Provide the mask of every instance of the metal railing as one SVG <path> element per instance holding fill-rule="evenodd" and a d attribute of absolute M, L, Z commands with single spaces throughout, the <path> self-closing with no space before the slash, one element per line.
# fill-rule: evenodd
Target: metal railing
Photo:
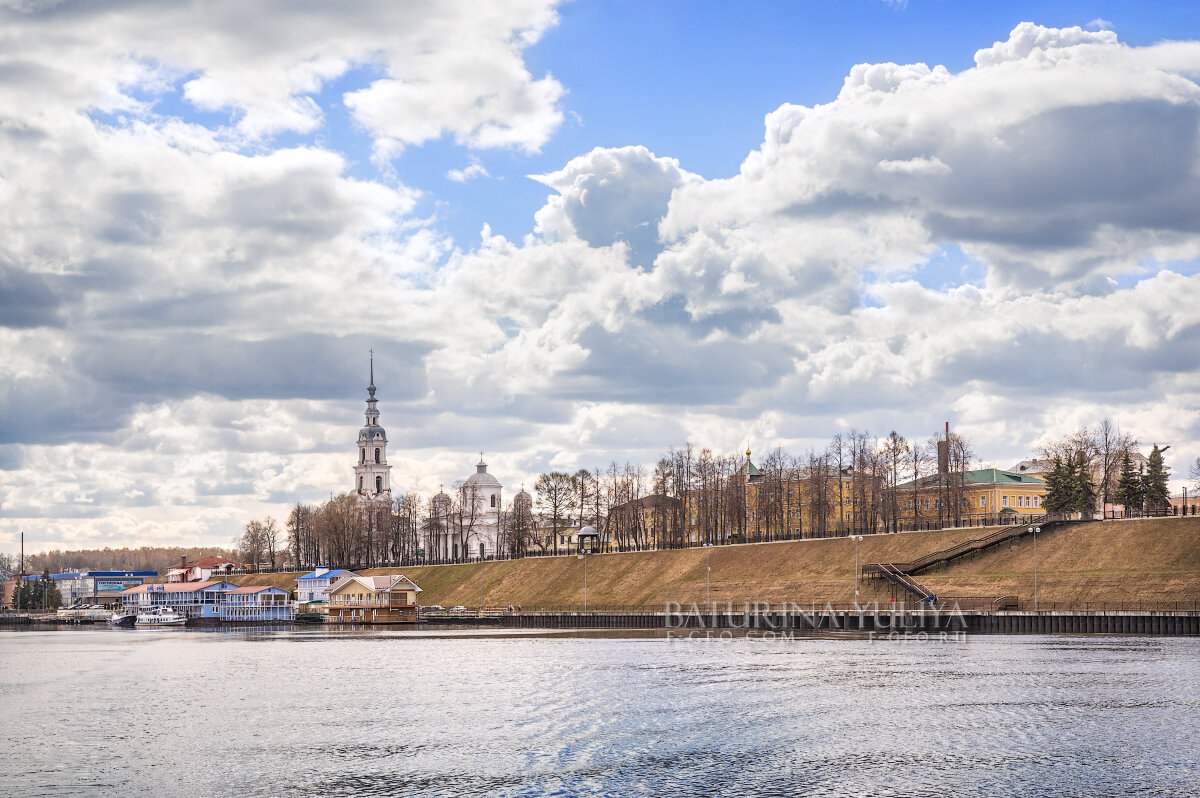
<path fill-rule="evenodd" d="M 1034 517 L 1026 524 L 1016 525 L 1003 528 L 983 537 L 958 544 L 920 557 L 908 562 L 886 564 L 906 574 L 911 574 L 937 564 L 945 562 L 1031 533 L 1031 527 L 1038 527 L 1045 531 L 1054 526 L 1065 522 L 1061 516 L 1047 514 Z M 882 576 L 885 564 L 880 563 L 865 564 L 862 569 L 863 573 Z"/>

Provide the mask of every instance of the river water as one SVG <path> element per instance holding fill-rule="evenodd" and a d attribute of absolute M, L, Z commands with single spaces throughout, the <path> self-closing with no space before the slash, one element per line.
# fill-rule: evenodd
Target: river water
<path fill-rule="evenodd" d="M 677 640 L 658 633 L 643 636 L 374 632 L 325 629 L 118 630 L 106 629 L 0 632 L 0 792 L 13 795 L 364 796 L 701 795 L 929 796 L 1198 795 L 1200 789 L 1200 640 L 1192 638 L 978 637 L 946 641 L 807 638 L 793 640 Z"/>

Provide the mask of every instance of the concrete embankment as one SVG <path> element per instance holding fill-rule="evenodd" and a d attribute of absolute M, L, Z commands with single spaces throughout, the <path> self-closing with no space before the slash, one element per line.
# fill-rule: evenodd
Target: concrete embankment
<path fill-rule="evenodd" d="M 832 608 L 795 608 L 756 612 L 696 611 L 685 606 L 672 612 L 644 613 L 525 613 L 480 619 L 480 626 L 532 629 L 662 629 L 687 635 L 712 631 L 767 636 L 790 633 L 846 633 L 851 634 L 926 635 L 944 633 L 999 634 L 1129 634 L 1145 636 L 1200 636 L 1200 612 L 1103 611 L 1085 612 L 960 611 L 952 605 L 933 608 L 892 610 L 886 605 L 848 609 Z"/>
<path fill-rule="evenodd" d="M 755 602 L 850 605 L 855 599 L 855 542 L 846 538 L 825 539 L 680 550 L 592 555 L 586 562 L 588 609 L 662 608 L 668 602 L 705 605 L 707 595 L 712 602 Z M 1037 589 L 1039 609 L 1200 609 L 1200 517 L 1078 523 L 1043 533 L 1037 540 Z M 454 565 L 370 569 L 367 575 L 402 571 L 424 589 L 420 603 L 448 606 L 489 607 L 521 606 L 525 610 L 583 608 L 585 562 L 573 556 Z M 917 578 L 940 596 L 1016 596 L 1020 610 L 1033 608 L 1033 538 L 1025 537 L 918 574 Z M 975 528 L 866 536 L 858 546 L 858 562 L 904 562 L 984 535 L 988 531 Z M 864 579 L 859 582 L 859 602 L 886 602 L 897 596 L 886 582 Z M 294 590 L 296 574 L 252 574 L 232 578 L 237 584 L 274 584 Z"/>

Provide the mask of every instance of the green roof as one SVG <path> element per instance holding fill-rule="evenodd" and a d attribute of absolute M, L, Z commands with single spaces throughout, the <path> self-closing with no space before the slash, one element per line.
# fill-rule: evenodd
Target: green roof
<path fill-rule="evenodd" d="M 1026 484 L 1032 486 L 1044 485 L 1044 481 L 1030 476 L 993 468 L 968 471 L 963 474 L 964 483 L 968 485 L 989 485 L 993 484 L 1008 485 Z M 918 488 L 924 488 L 938 484 L 938 474 L 921 478 L 918 482 Z M 914 483 L 911 481 L 897 486 L 897 489 L 912 489 Z"/>
<path fill-rule="evenodd" d="M 1044 484 L 1042 480 L 1029 476 L 993 468 L 966 472 L 964 476 L 966 484 L 1034 484 L 1039 485 Z"/>
<path fill-rule="evenodd" d="M 759 470 L 749 459 L 741 471 L 749 476 L 759 476 L 761 472 Z"/>

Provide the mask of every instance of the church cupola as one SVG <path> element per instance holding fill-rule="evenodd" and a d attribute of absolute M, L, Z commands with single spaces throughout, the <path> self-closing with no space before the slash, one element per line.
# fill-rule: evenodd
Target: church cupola
<path fill-rule="evenodd" d="M 360 431 L 358 441 L 359 457 L 354 469 L 356 478 L 355 491 L 361 498 L 390 498 L 390 467 L 387 463 L 386 452 L 387 440 L 385 430 L 380 426 L 373 372 L 373 348 L 370 352 L 370 379 L 368 390 L 367 408 L 365 412 L 365 424 Z"/>

